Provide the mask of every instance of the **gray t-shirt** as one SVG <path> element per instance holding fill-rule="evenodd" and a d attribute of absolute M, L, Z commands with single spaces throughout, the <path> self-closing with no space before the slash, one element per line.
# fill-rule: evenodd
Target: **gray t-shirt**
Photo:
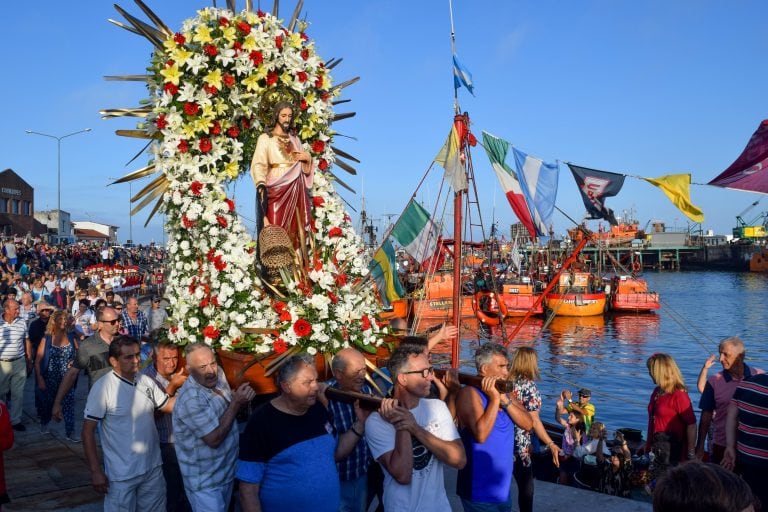
<path fill-rule="evenodd" d="M 97 380 L 112 370 L 108 360 L 109 344 L 102 339 L 97 332 L 80 343 L 73 365 L 78 369 L 87 371 L 89 379 L 89 387 L 93 385 Z"/>

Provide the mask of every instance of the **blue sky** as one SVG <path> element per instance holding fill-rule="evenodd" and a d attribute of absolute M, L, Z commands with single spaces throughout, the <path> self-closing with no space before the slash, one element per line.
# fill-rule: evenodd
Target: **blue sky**
<path fill-rule="evenodd" d="M 475 97 L 460 89 L 460 105 L 472 116 L 474 132 L 489 131 L 535 157 L 647 177 L 691 171 L 694 182 L 706 183 L 734 161 L 761 120 L 768 117 L 765 21 L 768 17 L 768 3 L 758 0 L 717 1 L 701 0 L 658 1 L 586 0 L 573 2 L 454 0 L 454 14 L 458 56 L 474 77 Z M 105 82 L 103 75 L 142 73 L 151 56 L 150 43 L 107 22 L 107 18 L 122 19 L 109 1 L 66 2 L 19 2 L 0 22 L 6 41 L 4 77 L 0 85 L 7 121 L 0 126 L 0 168 L 12 168 L 36 188 L 36 209 L 56 208 L 56 142 L 50 139 L 24 134 L 27 129 L 60 136 L 88 127 L 94 130 L 62 141 L 62 206 L 76 220 L 91 219 L 120 226 L 120 239 L 128 239 L 128 185 L 106 186 L 110 179 L 146 165 L 146 155 L 125 166 L 144 144 L 114 135 L 114 130 L 134 127 L 134 120 L 100 120 L 99 109 L 137 105 L 146 95 L 141 83 Z M 337 131 L 356 139 L 338 138 L 338 146 L 361 159 L 356 178 L 338 172 L 359 194 L 341 193 L 359 211 L 361 191 L 365 191 L 366 209 L 383 227 L 384 215 L 401 211 L 447 135 L 454 114 L 448 0 L 399 1 L 306 0 L 304 10 L 321 57 L 345 59 L 333 72 L 337 82 L 359 75 L 362 80 L 344 91 L 352 103 L 339 106 L 338 111 L 355 110 L 357 117 L 337 123 Z M 656 219 L 683 226 L 687 221 L 653 185 L 629 178 L 619 196 L 607 202 L 616 211 L 634 209 L 641 224 Z M 761 195 L 693 185 L 692 200 L 705 211 L 704 228 L 730 234 L 737 215 Z M 493 215 L 504 230 L 515 218 L 499 191 L 483 150 L 478 147 L 472 155 L 486 227 Z M 212 2 L 200 0 L 145 0 L 172 29 Z M 562 165 L 557 205 L 576 219 L 585 211 L 568 168 Z M 133 218 L 133 240 L 162 242 L 161 216 L 144 229 L 146 210 Z M 247 175 L 232 186 L 241 214 L 252 219 L 252 183 Z M 429 205 L 439 185 L 435 178 L 417 197 Z M 555 233 L 563 233 L 570 221 L 555 212 Z M 127 0 L 119 2 L 130 13 L 141 16 L 139 8 Z M 768 209 L 768 199 L 745 216 L 749 218 Z M 281 17 L 288 17 L 295 3 L 282 2 Z"/>

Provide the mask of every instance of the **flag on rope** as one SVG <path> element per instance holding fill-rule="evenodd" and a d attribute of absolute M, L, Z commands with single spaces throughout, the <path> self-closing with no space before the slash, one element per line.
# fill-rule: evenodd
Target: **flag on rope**
<path fill-rule="evenodd" d="M 534 225 L 539 236 L 546 236 L 554 210 L 558 187 L 559 171 L 558 165 L 545 162 L 529 155 L 513 147 L 513 150 L 518 177 L 531 212 Z"/>
<path fill-rule="evenodd" d="M 422 263 L 435 252 L 438 234 L 437 226 L 433 223 L 428 212 L 412 198 L 408 205 L 392 230 L 391 237 L 401 244 L 406 252 L 418 261 Z"/>
<path fill-rule="evenodd" d="M 742 153 L 728 168 L 710 182 L 709 185 L 738 189 L 757 192 L 768 193 L 768 119 L 762 121 L 758 129 L 754 132 Z"/>
<path fill-rule="evenodd" d="M 454 191 L 458 192 L 468 189 L 467 175 L 461 157 L 461 135 L 458 133 L 456 123 L 453 123 L 445 143 L 433 161 L 445 169 L 445 177 L 451 185 Z"/>
<path fill-rule="evenodd" d="M 517 273 L 520 273 L 521 269 L 521 265 L 522 259 L 519 250 L 518 241 L 518 237 L 516 234 L 510 253 L 510 258 L 514 266 Z"/>
<path fill-rule="evenodd" d="M 508 142 L 483 132 L 484 145 L 493 169 L 508 200 L 515 214 L 533 238 L 547 234 L 546 225 L 550 222 L 557 191 L 558 173 L 557 166 L 528 156 L 524 153 L 512 148 L 515 155 L 515 162 L 517 170 L 513 170 L 505 163 L 510 147 Z"/>
<path fill-rule="evenodd" d="M 388 308 L 392 302 L 402 297 L 404 294 L 400 281 L 396 273 L 396 261 L 395 252 L 391 242 L 387 239 L 375 254 L 369 265 L 370 272 L 377 285 L 379 297 L 382 305 Z"/>
<path fill-rule="evenodd" d="M 459 61 L 455 53 L 453 54 L 454 76 L 454 87 L 456 90 L 462 85 L 467 88 L 470 93 L 474 96 L 474 92 L 473 91 L 474 87 L 471 74 Z"/>
<path fill-rule="evenodd" d="M 597 219 L 602 218 L 608 221 L 613 225 L 619 225 L 612 210 L 606 207 L 604 203 L 605 198 L 617 195 L 623 186 L 625 175 L 605 171 L 601 171 L 577 166 L 570 164 L 567 164 L 571 171 L 581 193 L 584 204 L 591 219 Z"/>
<path fill-rule="evenodd" d="M 655 178 L 647 178 L 643 177 L 643 179 L 660 188 L 664 193 L 681 212 L 694 222 L 700 223 L 704 221 L 704 215 L 701 209 L 694 205 L 690 201 L 690 192 L 691 174 L 673 174 Z"/>

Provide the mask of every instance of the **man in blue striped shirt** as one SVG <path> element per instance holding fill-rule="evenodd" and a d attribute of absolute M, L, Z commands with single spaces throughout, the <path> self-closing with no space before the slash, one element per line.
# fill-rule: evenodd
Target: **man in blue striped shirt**
<path fill-rule="evenodd" d="M 365 512 L 367 503 L 367 482 L 368 468 L 372 460 L 370 453 L 364 438 L 365 421 L 371 412 L 360 410 L 358 416 L 353 405 L 331 400 L 328 407 L 331 412 L 333 424 L 338 436 L 351 430 L 357 439 L 355 446 L 347 457 L 337 462 L 341 491 L 341 503 L 340 512 Z M 335 378 L 327 382 L 329 386 L 345 391 L 351 391 L 370 394 L 370 389 L 365 382 L 366 364 L 364 356 L 355 348 L 347 348 L 338 352 L 331 361 L 331 368 Z"/>
<path fill-rule="evenodd" d="M 27 429 L 22 423 L 22 410 L 24 389 L 27 374 L 31 367 L 31 357 L 32 351 L 30 341 L 27 335 L 27 324 L 25 320 L 19 317 L 19 304 L 16 300 L 9 298 L 4 303 L 3 314 L 0 320 L 0 397 L 4 397 L 9 391 L 11 395 L 10 412 L 12 427 L 19 432 Z"/>

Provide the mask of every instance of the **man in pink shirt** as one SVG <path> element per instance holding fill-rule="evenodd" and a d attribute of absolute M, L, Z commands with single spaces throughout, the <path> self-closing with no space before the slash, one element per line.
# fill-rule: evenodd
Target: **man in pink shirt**
<path fill-rule="evenodd" d="M 710 456 L 710 461 L 719 464 L 722 459 L 726 444 L 725 426 L 729 404 L 738 385 L 746 378 L 756 374 L 763 373 L 763 370 L 751 368 L 744 363 L 745 349 L 743 341 L 739 338 L 734 336 L 722 340 L 719 345 L 719 360 L 724 369 L 708 379 L 701 397 L 699 404 L 701 411 L 696 449 L 697 458 L 702 459 L 704 455 L 704 446 L 707 434 L 713 421 L 714 433 Z"/>

